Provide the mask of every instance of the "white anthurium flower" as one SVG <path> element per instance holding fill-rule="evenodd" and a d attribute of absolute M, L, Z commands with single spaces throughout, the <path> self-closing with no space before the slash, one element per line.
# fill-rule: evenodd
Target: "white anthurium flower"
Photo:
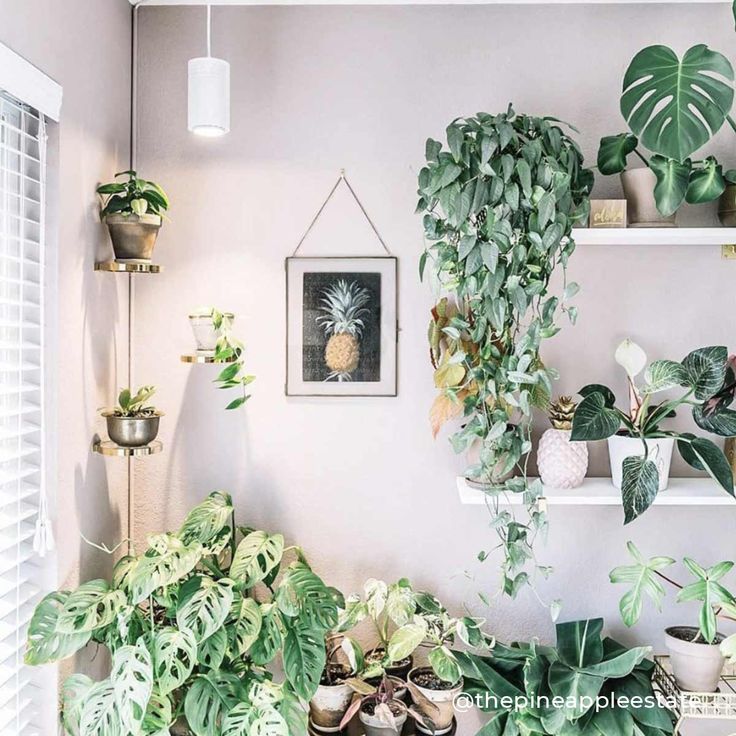
<path fill-rule="evenodd" d="M 615 352 L 615 359 L 618 364 L 623 367 L 632 381 L 645 367 L 647 363 L 647 356 L 643 349 L 629 338 L 627 338 L 619 344 Z"/>

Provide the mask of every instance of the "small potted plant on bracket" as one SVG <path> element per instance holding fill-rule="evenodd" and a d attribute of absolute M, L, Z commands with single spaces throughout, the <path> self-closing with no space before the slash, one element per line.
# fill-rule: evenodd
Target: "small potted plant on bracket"
<path fill-rule="evenodd" d="M 697 601 L 702 603 L 697 626 L 670 626 L 665 631 L 665 642 L 670 654 L 671 665 L 676 682 L 684 690 L 708 693 L 716 691 L 724 664 L 724 654 L 732 656 L 736 653 L 736 634 L 726 638 L 717 631 L 717 618 L 736 621 L 736 597 L 722 584 L 722 579 L 734 566 L 734 561 L 722 561 L 706 569 L 688 557 L 684 558 L 683 563 L 695 580 L 684 587 L 661 572 L 676 561 L 672 558 L 661 556 L 645 560 L 633 542 L 628 542 L 627 546 L 635 564 L 617 567 L 609 573 L 611 582 L 633 585 L 620 601 L 620 611 L 623 622 L 631 627 L 639 620 L 644 596 L 650 597 L 660 611 L 665 592 L 662 581 L 678 589 L 677 602 Z"/>
<path fill-rule="evenodd" d="M 148 406 L 147 403 L 156 390 L 154 386 L 143 386 L 133 395 L 128 387 L 120 392 L 118 399 L 118 404 L 115 408 L 103 411 L 102 416 L 106 418 L 107 429 L 110 440 L 119 446 L 133 448 L 146 446 L 155 440 L 159 430 L 159 419 L 164 414 L 152 406 Z"/>
<path fill-rule="evenodd" d="M 629 409 L 627 413 L 615 407 L 615 396 L 610 389 L 599 384 L 589 384 L 579 391 L 583 399 L 574 414 L 571 440 L 608 440 L 613 485 L 621 490 L 626 523 L 631 522 L 650 507 L 659 492 L 667 488 L 672 451 L 675 443 L 683 460 L 694 468 L 705 471 L 730 495 L 734 496 L 734 480 L 730 466 L 721 449 L 708 439 L 689 433 L 662 429 L 661 424 L 681 407 L 690 407 L 695 422 L 702 429 L 723 437 L 736 435 L 736 411 L 728 408 L 733 401 L 736 384 L 733 362 L 724 346 L 714 346 L 696 349 L 679 362 L 668 360 L 655 360 L 647 368 L 647 356 L 637 344 L 627 339 L 618 346 L 614 358 L 626 371 L 629 390 Z M 654 394 L 678 387 L 684 390 L 680 396 L 657 403 L 652 402 Z M 636 386 L 635 379 L 644 370 L 644 386 Z"/>
<path fill-rule="evenodd" d="M 163 189 L 154 182 L 140 179 L 134 170 L 116 173 L 115 178 L 127 176 L 128 181 L 117 181 L 100 185 L 96 190 L 102 201 L 100 216 L 107 226 L 111 237 L 115 259 L 122 262 L 150 262 L 153 250 L 162 222 L 163 213 L 169 208 L 169 201 Z"/>

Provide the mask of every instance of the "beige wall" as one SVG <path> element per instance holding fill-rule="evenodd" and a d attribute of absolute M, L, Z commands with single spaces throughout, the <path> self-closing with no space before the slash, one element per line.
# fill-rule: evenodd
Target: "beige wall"
<path fill-rule="evenodd" d="M 213 52 L 232 63 L 232 133 L 221 140 L 198 140 L 186 131 L 186 61 L 202 51 L 204 14 L 201 8 L 142 8 L 140 171 L 164 184 L 174 205 L 156 251 L 166 273 L 137 283 L 135 378 L 158 385 L 165 453 L 136 464 L 137 534 L 177 525 L 187 508 L 214 488 L 233 492 L 241 519 L 283 532 L 303 546 L 321 573 L 348 593 L 368 576 L 409 576 L 417 585 L 433 588 L 455 608 L 496 587 L 495 558 L 478 567 L 475 553 L 493 544 L 484 509 L 459 505 L 454 478 L 461 466 L 443 437 L 433 442 L 426 415 L 434 394 L 424 332 L 432 296 L 417 280 L 417 260 L 423 245 L 419 218 L 413 215 L 416 179 L 427 135 L 440 136 L 452 117 L 481 110 L 498 111 L 512 100 L 518 110 L 559 116 L 578 125 L 585 154 L 593 160 L 598 137 L 623 129 L 616 103 L 622 74 L 633 53 L 648 43 L 667 42 L 681 51 L 699 40 L 729 53 L 734 48 L 732 24 L 726 5 L 520 6 L 213 8 Z M 381 233 L 400 261 L 399 398 L 304 399 L 284 397 L 284 264 L 342 167 L 346 170 Z M 626 334 L 636 338 L 656 357 L 679 357 L 701 344 L 736 342 L 733 327 L 735 262 L 721 261 L 718 247 L 581 247 L 572 260 L 571 275 L 581 283 L 579 322 L 549 343 L 544 356 L 562 372 L 558 391 L 574 391 L 588 381 L 610 382 L 618 391 L 625 387 L 611 360 L 614 347 Z M 736 509 L 658 508 L 624 530 L 620 508 L 552 508 L 549 541 L 539 552 L 557 570 L 541 594 L 564 599 L 563 618 L 603 615 L 616 635 L 661 646 L 661 628 L 686 614 L 668 605 L 661 617 L 649 612 L 634 632 L 623 631 L 616 611 L 620 590 L 608 584 L 607 571 L 624 560 L 626 539 L 633 539 L 650 554 L 693 555 L 707 564 L 732 554 Z M 179 364 L 179 355 L 192 347 L 187 311 L 205 303 L 235 311 L 255 381 L 252 401 L 242 413 L 223 412 L 227 398 L 212 385 L 213 370 Z M 354 205 L 342 195 L 305 243 L 305 252 L 381 252 Z M 503 637 L 550 636 L 553 629 L 544 610 L 526 592 L 515 604 L 497 598 L 487 613 L 492 631 Z M 716 150 L 733 166 L 733 137 L 721 136 Z M 605 473 L 605 449 L 593 447 L 592 472 Z M 601 181 L 598 194 L 618 194 L 618 182 Z"/>
<path fill-rule="evenodd" d="M 61 84 L 64 97 L 60 124 L 52 126 L 49 193 L 50 233 L 57 256 L 58 295 L 51 316 L 58 326 L 58 355 L 48 362 L 57 384 L 57 425 L 55 439 L 58 471 L 49 484 L 56 503 L 59 583 L 74 584 L 79 580 L 108 574 L 110 563 L 108 556 L 82 543 L 80 531 L 90 539 L 112 544 L 124 537 L 127 523 L 125 461 L 106 460 L 89 452 L 92 436 L 103 429 L 97 411 L 112 400 L 117 386 L 124 382 L 127 353 L 127 287 L 122 277 L 93 272 L 94 261 L 111 257 L 107 236 L 98 218 L 94 191 L 97 184 L 129 165 L 130 7 L 126 0 L 22 0 L 0 0 L 0 40 Z"/>

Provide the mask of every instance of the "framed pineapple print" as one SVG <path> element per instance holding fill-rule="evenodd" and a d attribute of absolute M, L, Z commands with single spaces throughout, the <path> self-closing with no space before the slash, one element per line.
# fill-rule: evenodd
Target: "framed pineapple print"
<path fill-rule="evenodd" d="M 295 396 L 397 396 L 397 258 L 391 257 L 292 257 L 286 259 L 287 289 L 287 360 L 286 395 Z"/>

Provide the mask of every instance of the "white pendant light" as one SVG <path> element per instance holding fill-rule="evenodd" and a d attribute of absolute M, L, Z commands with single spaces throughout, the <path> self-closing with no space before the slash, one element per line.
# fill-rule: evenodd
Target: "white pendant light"
<path fill-rule="evenodd" d="M 188 127 L 189 131 L 202 136 L 212 137 L 224 135 L 230 131 L 230 66 L 228 62 L 211 56 L 211 7 L 207 4 L 207 56 L 190 59 L 188 63 Z"/>

